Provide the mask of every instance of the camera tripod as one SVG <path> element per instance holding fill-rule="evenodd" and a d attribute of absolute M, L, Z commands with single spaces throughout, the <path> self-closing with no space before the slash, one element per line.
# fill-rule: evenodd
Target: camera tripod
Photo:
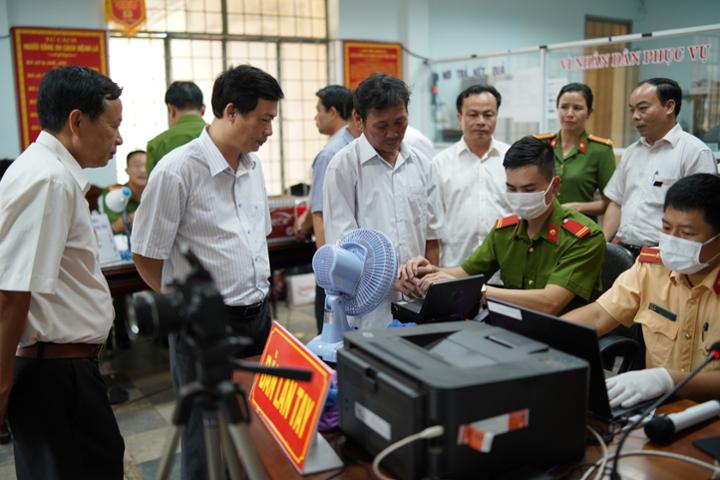
<path fill-rule="evenodd" d="M 173 429 L 167 439 L 158 467 L 156 480 L 168 479 L 172 466 L 172 459 L 182 432 L 190 417 L 193 408 L 201 408 L 209 480 L 224 480 L 226 466 L 231 480 L 241 480 L 243 471 L 241 461 L 249 480 L 263 480 L 267 478 L 258 457 L 249 434 L 250 413 L 245 392 L 231 380 L 232 370 L 242 370 L 304 381 L 310 380 L 311 372 L 297 369 L 265 367 L 240 361 L 232 357 L 231 352 L 251 342 L 243 337 L 232 337 L 204 348 L 199 347 L 191 341 L 187 341 L 195 351 L 195 364 L 199 379 L 180 388 L 179 395 L 173 415 Z"/>

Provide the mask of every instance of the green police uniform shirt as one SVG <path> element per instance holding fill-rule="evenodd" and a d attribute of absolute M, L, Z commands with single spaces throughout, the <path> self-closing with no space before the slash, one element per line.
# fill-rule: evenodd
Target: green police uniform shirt
<path fill-rule="evenodd" d="M 601 276 L 606 247 L 606 243 L 601 230 L 592 220 L 576 211 L 564 207 L 555 199 L 552 213 L 539 233 L 531 240 L 526 233 L 527 222 L 516 215 L 500 219 L 482 243 L 460 267 L 470 275 L 483 274 L 489 279 L 498 269 L 505 288 L 514 289 L 542 289 L 549 284 L 562 286 L 577 295 L 563 311 L 567 311 L 594 300 L 602 293 Z"/>
<path fill-rule="evenodd" d="M 108 208 L 104 201 L 103 202 L 103 210 L 106 215 L 111 223 L 118 219 L 122 217 L 122 213 L 113 211 Z M 128 214 L 133 213 L 137 210 L 140 200 L 131 195 L 127 205 L 127 210 Z M 127 183 L 123 185 L 115 185 L 108 188 L 102 192 L 103 199 L 107 193 L 118 188 L 126 187 L 130 188 Z"/>
<path fill-rule="evenodd" d="M 199 136 L 206 124 L 200 115 L 192 114 L 187 114 L 180 118 L 175 125 L 157 136 L 148 142 L 147 146 L 146 169 L 148 176 L 159 160 L 168 153 L 176 148 L 189 142 Z"/>
<path fill-rule="evenodd" d="M 534 136 L 548 143 L 552 147 L 554 152 L 556 174 L 562 178 L 558 198 L 561 204 L 572 202 L 593 202 L 596 189 L 602 192 L 612 176 L 616 167 L 612 144 L 610 140 L 583 133 L 577 145 L 572 148 L 568 155 L 563 155 L 562 147 L 561 134 L 558 132 L 554 134 L 543 134 Z"/>

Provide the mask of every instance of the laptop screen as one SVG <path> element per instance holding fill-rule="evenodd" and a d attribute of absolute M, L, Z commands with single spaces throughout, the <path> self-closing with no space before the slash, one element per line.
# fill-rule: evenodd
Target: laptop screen
<path fill-rule="evenodd" d="M 612 418 L 601 360 L 596 332 L 590 328 L 569 322 L 548 314 L 496 300 L 488 300 L 488 306 L 489 314 L 484 321 L 491 325 L 501 327 L 532 339 L 546 344 L 550 347 L 586 360 L 590 367 L 589 406 L 590 411 L 603 418 Z"/>

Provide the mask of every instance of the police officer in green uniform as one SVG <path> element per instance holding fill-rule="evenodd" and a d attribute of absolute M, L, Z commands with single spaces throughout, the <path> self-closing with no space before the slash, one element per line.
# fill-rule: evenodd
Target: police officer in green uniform
<path fill-rule="evenodd" d="M 124 187 L 128 187 L 131 192 L 131 196 L 126 207 L 130 224 L 139 205 L 142 193 L 147 182 L 146 163 L 147 156 L 145 151 L 141 150 L 134 150 L 127 155 L 126 172 L 128 175 L 128 182 L 123 185 L 114 185 L 109 187 L 102 193 L 103 197 L 111 191 Z M 125 228 L 122 212 L 116 212 L 108 208 L 107 204 L 103 201 L 103 212 L 107 215 L 110 222 L 113 233 L 125 233 Z"/>
<path fill-rule="evenodd" d="M 553 314 L 558 314 L 594 300 L 601 292 L 601 274 L 606 245 L 602 232 L 592 220 L 574 210 L 564 207 L 554 198 L 560 188 L 560 178 L 554 174 L 553 152 L 545 142 L 532 137 L 525 137 L 511 146 L 503 160 L 507 178 L 508 202 L 516 214 L 499 220 L 480 246 L 458 267 L 442 268 L 432 265 L 422 257 L 415 257 L 400 268 L 398 285 L 404 285 L 403 292 L 410 295 L 424 293 L 432 282 L 482 273 L 488 278 L 499 270 L 504 288 L 488 286 L 485 292 L 487 296 Z M 417 290 L 413 291 L 409 284 L 414 284 Z"/>
<path fill-rule="evenodd" d="M 556 173 L 562 180 L 558 197 L 561 204 L 574 209 L 594 219 L 603 214 L 607 205 L 600 199 L 594 200 L 596 191 L 602 192 L 615 170 L 616 165 L 611 140 L 591 135 L 585 131 L 585 123 L 592 113 L 593 97 L 592 91 L 587 85 L 580 83 L 570 83 L 561 88 L 556 103 L 561 129 L 556 133 L 539 134 L 535 137 L 548 143 L 554 150 Z"/>
<path fill-rule="evenodd" d="M 202 91 L 194 82 L 186 81 L 175 81 L 168 88 L 165 95 L 165 101 L 167 108 L 170 128 L 149 141 L 147 145 L 147 159 L 146 170 L 148 175 L 157 163 L 168 153 L 174 149 L 198 137 L 206 125 L 202 117 L 205 110 Z"/>
<path fill-rule="evenodd" d="M 126 172 L 128 176 L 128 182 L 123 185 L 115 185 L 110 187 L 103 192 L 103 199 L 109 192 L 122 187 L 128 187 L 132 193 L 126 208 L 129 223 L 127 227 L 131 228 L 135 212 L 139 205 L 142 193 L 147 183 L 146 162 L 146 152 L 142 150 L 134 150 L 127 155 Z M 112 341 L 118 348 L 125 349 L 131 347 L 127 327 L 128 295 L 116 295 L 112 297 L 115 313 L 112 335 L 108 338 L 108 347 L 112 347 Z M 103 201 L 103 211 L 108 217 L 113 233 L 125 233 L 126 229 L 122 212 L 115 212 L 108 208 L 107 204 Z M 112 397 L 110 403 L 115 403 Z M 122 401 L 127 398 L 120 397 Z"/>

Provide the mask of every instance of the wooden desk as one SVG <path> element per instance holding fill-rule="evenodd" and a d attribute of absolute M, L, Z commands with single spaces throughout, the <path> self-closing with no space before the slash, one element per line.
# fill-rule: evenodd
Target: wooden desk
<path fill-rule="evenodd" d="M 310 264 L 315 250 L 315 246 L 313 242 L 292 242 L 269 246 L 269 254 L 271 271 L 277 269 L 286 268 L 294 266 L 301 266 Z M 125 295 L 144 290 L 149 289 L 145 282 L 141 279 L 133 263 L 122 264 L 122 265 L 102 268 L 102 271 L 108 282 L 111 293 L 113 296 Z"/>
<path fill-rule="evenodd" d="M 349 479 L 372 479 L 376 478 L 372 471 L 372 458 L 358 445 L 339 431 L 329 434 L 326 438 L 345 463 L 345 468 L 341 472 L 337 470 L 324 472 L 302 478 L 296 471 L 266 427 L 253 411 L 250 428 L 250 434 L 269 479 L 326 479 L 330 478 Z M 619 470 L 624 480 L 654 479 L 682 480 L 705 479 L 710 477 L 710 471 L 670 458 L 638 456 L 620 458 Z M 693 457 L 711 464 L 714 460 L 693 446 L 692 441 L 701 438 L 720 435 L 720 419 L 682 432 L 673 443 L 667 446 L 657 446 L 647 443 L 642 430 L 638 430 L 632 433 L 626 442 L 623 451 L 642 449 L 668 451 Z M 595 461 L 601 457 L 601 450 L 599 446 L 591 446 L 587 448 L 585 458 L 577 462 L 578 465 Z M 692 401 L 680 400 L 659 409 L 664 412 L 680 411 L 692 405 Z M 234 379 L 240 383 L 249 396 L 253 375 L 237 372 Z M 582 472 L 578 469 L 570 478 L 581 478 Z M 251 357 L 248 361 L 258 361 Z"/>
<path fill-rule="evenodd" d="M 685 462 L 663 457 L 633 456 L 619 459 L 619 470 L 624 480 L 659 479 L 708 479 L 711 475 L 710 471 Z M 673 442 L 667 445 L 658 445 L 648 442 L 642 429 L 637 430 L 630 434 L 623 447 L 623 452 L 642 449 L 671 452 L 692 457 L 710 464 L 714 464 L 714 459 L 692 445 L 693 441 L 706 437 L 720 436 L 720 420 L 714 420 L 683 431 L 676 435 Z M 678 400 L 659 408 L 660 413 L 671 413 L 681 411 L 695 404 L 687 400 Z M 597 446 L 592 446 L 587 448 L 584 462 L 593 462 L 601 457 L 601 448 Z M 614 451 L 616 441 L 608 447 L 610 451 Z M 579 473 L 572 478 L 580 478 Z"/>
<path fill-rule="evenodd" d="M 121 265 L 102 268 L 102 272 L 106 279 L 113 297 L 127 295 L 136 292 L 149 289 L 138 273 L 133 262 Z"/>

